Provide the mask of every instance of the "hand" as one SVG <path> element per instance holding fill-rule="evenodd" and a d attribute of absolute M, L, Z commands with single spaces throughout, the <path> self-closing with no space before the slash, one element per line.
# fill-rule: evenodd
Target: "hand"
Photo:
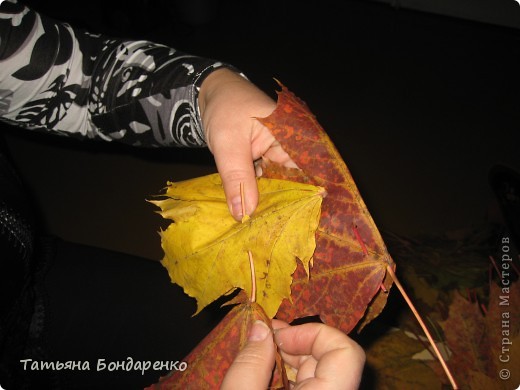
<path fill-rule="evenodd" d="M 267 128 L 254 118 L 268 117 L 277 106 L 274 101 L 254 85 L 236 73 L 228 69 L 219 69 L 210 74 L 202 83 L 199 98 L 199 106 L 207 144 L 215 159 L 217 168 L 222 178 L 225 194 L 231 214 L 239 221 L 243 218 L 240 189 L 241 182 L 244 189 L 245 210 L 247 215 L 251 215 L 258 205 L 258 192 L 255 174 L 254 161 L 263 157 L 285 166 L 296 168 L 295 164 Z"/>
<path fill-rule="evenodd" d="M 296 371 L 296 382 L 293 389 L 331 390 L 346 389 L 358 389 L 361 378 L 365 359 L 364 352 L 359 345 L 342 332 L 326 325 L 317 323 L 312 323 L 296 326 L 290 326 L 282 321 L 272 320 L 275 331 L 274 339 L 280 350 L 283 360 Z M 243 388 L 246 383 L 248 389 L 257 390 L 265 390 L 268 386 L 274 364 L 275 347 L 272 341 L 272 334 L 269 328 L 263 322 L 257 321 L 253 326 L 247 343 L 238 355 L 229 369 L 224 379 L 221 389 L 228 390 Z"/>

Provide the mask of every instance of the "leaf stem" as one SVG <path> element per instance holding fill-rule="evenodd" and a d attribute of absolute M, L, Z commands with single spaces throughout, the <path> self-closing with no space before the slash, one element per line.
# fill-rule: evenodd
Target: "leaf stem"
<path fill-rule="evenodd" d="M 253 259 L 252 254 L 250 250 L 248 250 L 248 254 L 250 266 L 251 274 L 251 282 L 252 284 L 250 302 L 252 303 L 256 302 L 256 279 L 255 268 Z M 241 200 L 242 214 L 244 218 L 245 216 L 245 204 L 244 187 L 243 183 L 240 183 L 240 190 Z"/>
<path fill-rule="evenodd" d="M 444 355 L 448 360 L 451 355 L 451 353 L 448 347 L 447 346 L 447 341 L 446 343 L 445 339 L 443 343 L 443 338 L 437 326 L 429 316 L 428 315 L 427 319 L 430 324 L 430 325 L 434 330 L 438 337 L 440 341 L 441 339 L 441 344 L 443 347 L 444 353 Z"/>
<path fill-rule="evenodd" d="M 411 300 L 398 279 L 394 271 L 390 265 L 387 265 L 387 271 L 393 279 L 395 284 L 401 293 L 403 297 L 413 313 L 424 332 L 429 341 L 451 384 L 454 390 L 458 390 L 458 386 L 455 381 L 444 359 L 430 333 L 421 317 L 413 304 Z"/>
<path fill-rule="evenodd" d="M 256 301 L 256 281 L 255 268 L 253 259 L 251 251 L 248 251 L 249 261 L 250 262 L 251 274 L 252 287 L 251 292 L 250 302 L 253 303 Z"/>
<path fill-rule="evenodd" d="M 410 326 L 410 331 L 414 336 L 423 346 L 427 352 L 431 355 L 433 359 L 437 359 L 436 358 L 435 354 L 431 351 L 430 346 L 424 341 L 422 336 L 421 336 L 411 327 Z"/>

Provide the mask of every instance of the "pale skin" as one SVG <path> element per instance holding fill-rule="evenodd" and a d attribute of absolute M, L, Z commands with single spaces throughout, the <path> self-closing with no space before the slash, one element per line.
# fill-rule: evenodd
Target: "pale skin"
<path fill-rule="evenodd" d="M 240 188 L 241 182 L 244 189 L 245 210 L 247 215 L 252 215 L 258 203 L 258 194 L 253 161 L 264 158 L 287 167 L 296 168 L 296 165 L 275 139 L 271 132 L 256 119 L 269 116 L 277 106 L 273 100 L 253 84 L 231 70 L 225 69 L 219 69 L 208 76 L 201 86 L 199 97 L 199 105 L 207 144 L 214 156 L 217 168 L 222 178 L 225 194 L 231 214 L 239 221 L 243 217 Z"/>
<path fill-rule="evenodd" d="M 296 382 L 291 384 L 291 388 L 295 390 L 309 389 L 316 390 L 349 390 L 358 389 L 362 374 L 365 361 L 365 353 L 359 345 L 341 331 L 321 323 L 312 323 L 295 326 L 290 326 L 284 322 L 273 319 L 274 340 L 280 351 L 284 362 L 296 372 Z M 275 359 L 275 345 L 273 341 L 273 333 L 266 324 L 259 321 L 252 326 L 247 343 L 235 359 L 225 376 L 221 390 L 228 390 L 241 389 L 246 387 L 251 390 L 264 390 L 268 388 Z"/>

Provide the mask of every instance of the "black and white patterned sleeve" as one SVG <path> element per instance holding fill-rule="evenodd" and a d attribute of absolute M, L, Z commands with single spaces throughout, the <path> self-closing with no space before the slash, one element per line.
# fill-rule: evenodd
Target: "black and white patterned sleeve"
<path fill-rule="evenodd" d="M 0 116 L 2 120 L 23 128 L 45 130 L 65 135 L 102 139 L 108 141 L 118 141 L 137 146 L 181 146 L 196 147 L 205 145 L 197 101 L 200 85 L 205 77 L 214 70 L 221 67 L 233 67 L 216 61 L 186 54 L 166 46 L 148 41 L 123 40 L 92 34 L 46 17 L 12 0 L 6 0 L 0 6 Z"/>

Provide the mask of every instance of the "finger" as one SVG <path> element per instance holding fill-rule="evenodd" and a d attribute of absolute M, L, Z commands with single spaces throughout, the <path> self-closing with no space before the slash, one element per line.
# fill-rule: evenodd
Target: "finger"
<path fill-rule="evenodd" d="M 241 184 L 243 188 L 245 214 L 250 215 L 255 210 L 258 203 L 258 191 L 254 166 L 251 154 L 251 144 L 250 139 L 240 133 L 230 139 L 225 139 L 213 146 L 213 152 L 215 159 L 217 169 L 222 179 L 223 186 L 230 212 L 236 220 L 240 221 L 244 215 L 242 207 Z"/>
<path fill-rule="evenodd" d="M 339 330 L 322 324 L 315 323 L 279 329 L 275 332 L 275 340 L 282 352 L 282 356 L 288 364 L 298 369 L 298 382 L 311 380 L 315 388 L 343 388 L 354 389 L 358 387 L 363 369 L 365 358 L 364 352 L 359 345 Z"/>
<path fill-rule="evenodd" d="M 269 129 L 259 122 L 256 122 L 253 127 L 252 148 L 253 159 L 256 159 L 262 157 L 267 158 L 268 160 L 289 168 L 299 168 L 291 158 L 289 154 L 285 151 L 281 145 L 272 134 Z"/>
<path fill-rule="evenodd" d="M 268 387 L 274 365 L 275 357 L 275 347 L 269 327 L 263 321 L 256 321 L 252 326 L 248 340 L 245 346 L 239 353 L 228 370 L 222 384 L 221 389 L 227 390 L 240 389 L 246 387 L 252 390 L 264 390 Z"/>
<path fill-rule="evenodd" d="M 275 333 L 275 335 L 278 330 L 278 329 L 285 328 L 290 326 L 287 322 L 280 320 L 276 319 L 272 319 L 272 326 L 274 330 Z"/>
<path fill-rule="evenodd" d="M 349 338 L 342 332 L 336 329 L 321 323 L 308 323 L 302 325 L 294 326 L 277 330 L 275 337 L 277 344 L 287 353 L 295 355 L 313 355 L 316 359 L 320 359 L 324 353 L 334 349 L 338 346 L 350 346 Z"/>
<path fill-rule="evenodd" d="M 315 370 L 313 382 L 317 385 L 315 386 L 303 387 L 299 390 L 307 388 L 318 389 L 318 384 L 324 389 L 358 389 L 361 379 L 363 371 L 365 359 L 364 352 L 359 349 L 349 346 L 327 352 L 317 363 Z"/>
<path fill-rule="evenodd" d="M 296 164 L 278 142 L 275 142 L 264 155 L 264 157 L 271 161 L 279 164 L 288 168 L 299 168 Z"/>

